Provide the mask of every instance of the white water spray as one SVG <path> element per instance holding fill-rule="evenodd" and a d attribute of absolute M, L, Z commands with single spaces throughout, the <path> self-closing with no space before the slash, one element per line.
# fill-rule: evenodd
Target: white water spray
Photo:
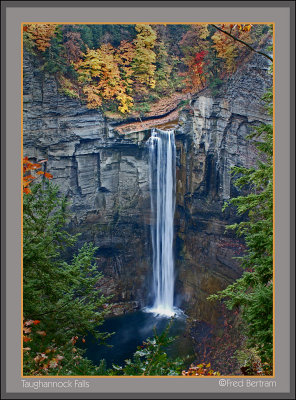
<path fill-rule="evenodd" d="M 150 166 L 150 183 L 152 222 L 151 227 L 153 258 L 153 276 L 154 304 L 148 311 L 159 315 L 168 316 L 174 316 L 179 310 L 174 307 L 174 266 L 173 247 L 174 225 L 175 199 L 175 188 L 176 150 L 174 136 L 174 131 L 163 131 L 155 128 L 148 142 L 149 146 Z"/>

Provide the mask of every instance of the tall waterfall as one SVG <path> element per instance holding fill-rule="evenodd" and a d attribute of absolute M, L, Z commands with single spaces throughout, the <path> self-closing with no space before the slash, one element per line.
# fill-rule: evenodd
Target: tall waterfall
<path fill-rule="evenodd" d="M 150 176 L 151 209 L 152 215 L 151 230 L 153 254 L 153 276 L 154 304 L 148 311 L 152 312 L 159 315 L 170 316 L 174 315 L 176 311 L 173 304 L 174 298 L 174 266 L 173 247 L 174 225 L 175 199 L 175 180 L 176 152 L 174 136 L 174 131 L 165 131 L 156 129 L 152 131 L 152 135 L 149 140 Z"/>

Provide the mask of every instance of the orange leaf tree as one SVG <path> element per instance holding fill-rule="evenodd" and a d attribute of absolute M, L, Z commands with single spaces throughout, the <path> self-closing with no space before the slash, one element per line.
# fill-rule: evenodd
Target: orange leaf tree
<path fill-rule="evenodd" d="M 221 33 L 227 36 L 236 42 L 236 45 L 241 45 L 245 46 L 250 50 L 263 56 L 267 58 L 272 62 L 273 60 L 271 56 L 267 54 L 262 51 L 256 49 L 251 45 L 252 41 L 250 38 L 250 36 L 246 34 L 246 33 L 250 32 L 253 26 L 252 24 L 231 24 L 227 25 L 223 24 L 220 26 L 214 25 L 216 24 L 210 24 Z"/>
<path fill-rule="evenodd" d="M 30 40 L 33 44 L 33 46 L 37 48 L 39 51 L 44 52 L 49 46 L 50 48 L 50 42 L 52 38 L 55 34 L 56 26 L 57 28 L 58 24 L 26 24 L 23 29 L 27 37 L 27 40 Z"/>
<path fill-rule="evenodd" d="M 226 73 L 232 73 L 236 70 L 237 66 L 237 61 L 240 55 L 245 55 L 246 46 L 250 47 L 253 40 L 250 32 L 252 28 L 252 24 L 241 25 L 243 24 L 222 24 L 220 29 L 217 25 L 213 25 L 217 30 L 212 36 L 211 38 L 214 43 L 213 46 L 217 53 L 217 56 L 225 61 Z"/>
<path fill-rule="evenodd" d="M 36 163 L 33 162 L 28 159 L 28 157 L 24 157 L 23 160 L 23 190 L 25 194 L 27 194 L 31 193 L 30 184 L 40 176 L 42 175 L 48 179 L 52 179 L 54 177 L 50 173 L 43 171 L 39 170 L 42 168 L 42 164 L 46 162 L 48 160 L 42 160 Z"/>

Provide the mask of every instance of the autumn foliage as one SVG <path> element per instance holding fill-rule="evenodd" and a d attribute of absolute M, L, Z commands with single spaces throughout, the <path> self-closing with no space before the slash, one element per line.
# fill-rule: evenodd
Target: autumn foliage
<path fill-rule="evenodd" d="M 245 45 L 240 42 L 235 40 L 221 31 L 217 30 L 211 38 L 214 42 L 213 47 L 217 53 L 217 57 L 225 60 L 225 64 L 227 73 L 232 73 L 236 70 L 237 64 L 237 59 L 239 54 L 243 54 L 245 49 Z M 252 40 L 250 36 L 249 32 L 252 28 L 252 24 L 241 25 L 243 24 L 230 24 L 228 25 L 222 24 L 221 27 L 222 30 L 229 33 L 234 37 L 247 43 L 251 43 Z"/>
<path fill-rule="evenodd" d="M 79 75 L 79 80 L 83 86 L 83 91 L 87 100 L 88 108 L 99 108 L 102 104 L 103 100 L 114 100 L 119 103 L 118 110 L 123 113 L 128 112 L 133 105 L 133 100 L 130 95 L 131 91 L 131 86 L 132 80 L 130 79 L 131 71 L 129 67 L 129 63 L 131 58 L 132 50 L 130 46 L 123 42 L 117 51 L 111 44 L 103 44 L 98 50 L 88 50 L 83 56 L 83 60 L 79 60 L 74 66 Z"/>
<path fill-rule="evenodd" d="M 156 55 L 153 50 L 156 38 L 156 34 L 149 25 L 136 25 L 136 29 L 138 33 L 137 37 L 132 43 L 125 41 L 121 41 L 120 45 L 115 49 L 110 43 L 103 44 L 97 49 L 87 49 L 86 53 L 82 54 L 82 58 L 73 65 L 79 75 L 79 81 L 82 85 L 84 94 L 87 100 L 88 108 L 97 108 L 102 106 L 103 102 L 112 100 L 118 102 L 118 110 L 123 114 L 129 112 L 133 106 L 133 99 L 132 94 L 135 87 L 139 91 L 143 91 L 147 87 L 155 88 L 155 83 L 154 76 Z"/>
<path fill-rule="evenodd" d="M 45 322 L 38 320 L 24 320 L 23 325 L 23 356 L 25 363 L 25 373 L 28 375 L 56 375 L 66 373 L 69 365 L 75 368 L 79 368 L 80 365 L 83 366 L 83 360 L 80 349 L 75 346 L 76 342 L 80 340 L 85 343 L 84 337 L 80 338 L 78 336 L 74 336 L 62 346 L 58 345 L 51 337 L 48 338 L 47 332 L 38 327 Z"/>
<path fill-rule="evenodd" d="M 183 376 L 220 376 L 220 372 L 215 372 L 211 369 L 211 365 L 210 363 L 206 364 L 207 363 L 203 363 L 199 364 L 196 365 L 192 364 L 191 364 L 188 370 L 183 370 L 182 373 Z"/>
<path fill-rule="evenodd" d="M 181 40 L 180 45 L 184 54 L 182 60 L 187 68 L 186 72 L 180 72 L 179 75 L 183 77 L 185 86 L 184 91 L 187 92 L 195 92 L 200 90 L 205 87 L 207 74 L 205 67 L 208 63 L 206 57 L 208 54 L 209 43 L 208 39 L 209 33 L 207 25 L 197 25 L 192 25 L 190 30 L 188 30 Z"/>
<path fill-rule="evenodd" d="M 108 303 L 110 298 L 102 295 L 99 291 L 94 289 L 102 275 L 97 271 L 97 267 L 94 263 L 94 253 L 97 249 L 90 243 L 85 243 L 69 261 L 65 261 L 65 251 L 69 249 L 73 255 L 72 247 L 76 243 L 77 235 L 72 235 L 65 229 L 68 218 L 67 203 L 66 199 L 51 181 L 47 179 L 43 182 L 37 182 L 31 185 L 30 195 L 24 194 L 23 199 L 23 314 L 24 318 L 23 329 L 24 358 L 23 359 L 24 375 L 54 375 L 58 373 L 79 375 L 88 373 L 87 369 L 91 361 L 82 360 L 83 351 L 74 346 L 78 338 L 83 342 L 85 334 L 91 333 L 99 340 L 103 341 L 111 335 L 97 330 L 104 320 L 109 311 Z M 26 159 L 26 167 L 31 171 L 35 171 L 41 164 L 35 165 Z M 65 358 L 58 358 L 57 355 Z"/>
<path fill-rule="evenodd" d="M 189 70 L 188 73 L 183 74 L 185 77 L 186 90 L 184 91 L 198 90 L 202 89 L 205 85 L 206 81 L 206 73 L 203 68 L 207 65 L 207 61 L 205 61 L 205 57 L 208 52 L 204 50 L 201 51 L 196 53 L 194 57 L 191 57 L 188 61 L 188 66 Z"/>
<path fill-rule="evenodd" d="M 59 25 L 55 24 L 26 24 L 28 25 L 24 25 L 23 29 L 26 33 L 29 39 L 32 41 L 39 51 L 44 52 L 49 46 L 50 48 L 50 42 L 55 33 L 56 27 Z"/>
<path fill-rule="evenodd" d="M 162 96 L 178 92 L 195 93 L 208 87 L 215 90 L 220 84 L 221 80 L 233 73 L 244 60 L 249 51 L 245 44 L 258 44 L 263 36 L 264 26 L 258 28 L 250 24 L 200 24 L 167 26 L 159 24 L 136 24 L 112 26 L 108 25 L 87 25 L 27 24 L 23 26 L 25 46 L 39 56 L 39 60 L 44 60 L 44 64 L 41 68 L 55 75 L 60 86 L 60 92 L 72 98 L 79 98 L 86 102 L 88 108 L 93 109 L 101 108 L 105 112 L 127 114 L 133 112 L 148 113 L 151 105 Z"/>
<path fill-rule="evenodd" d="M 42 168 L 42 164 L 46 162 L 48 160 L 42 160 L 37 163 L 32 163 L 34 162 L 29 161 L 28 157 L 24 157 L 23 160 L 23 190 L 25 194 L 27 194 L 31 193 L 31 189 L 29 187 L 30 184 L 40 176 L 43 175 L 45 178 L 52 179 L 52 174 L 39 170 Z"/>
<path fill-rule="evenodd" d="M 77 62 L 80 58 L 82 55 L 81 46 L 82 48 L 83 42 L 81 36 L 79 32 L 67 32 L 65 35 L 66 40 L 64 45 L 66 50 L 67 58 L 69 62 Z"/>
<path fill-rule="evenodd" d="M 155 45 L 157 36 L 155 32 L 150 25 L 142 24 L 138 24 L 135 28 L 138 33 L 136 38 L 134 41 L 135 50 L 135 54 L 132 61 L 132 65 L 133 75 L 137 83 L 140 90 L 145 90 L 145 87 L 149 87 L 154 88 L 156 83 L 154 77 L 155 69 L 156 55 L 153 49 Z"/>

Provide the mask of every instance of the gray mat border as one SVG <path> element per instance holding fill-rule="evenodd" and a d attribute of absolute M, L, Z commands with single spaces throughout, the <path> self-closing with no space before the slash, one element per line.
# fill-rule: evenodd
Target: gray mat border
<path fill-rule="evenodd" d="M 181 8 L 188 7 L 222 7 L 222 3 L 216 2 L 181 2 L 127 2 L 123 4 L 122 2 L 75 2 L 14 2 L 14 1 L 1 2 L 2 15 L 1 18 L 2 42 L 2 60 L 5 60 L 6 51 L 4 38 L 6 31 L 6 8 L 9 7 L 69 7 L 73 8 L 80 7 L 138 7 L 177 7 Z M 295 66 L 294 38 L 295 28 L 295 3 L 283 1 L 282 2 L 272 1 L 268 2 L 252 1 L 247 2 L 243 1 L 239 2 L 224 2 L 223 7 L 268 7 L 289 7 L 291 12 L 291 42 L 290 47 L 291 63 Z M 1 126 L 2 130 L 1 141 L 1 183 L 2 193 L 5 193 L 6 183 L 5 166 L 6 168 L 6 138 L 5 134 L 6 124 L 5 118 L 6 112 L 6 94 L 5 61 L 1 65 L 1 76 L 2 90 L 1 94 L 2 108 L 2 119 Z M 121 394 L 108 392 L 99 394 L 83 393 L 84 398 L 151 398 L 158 394 L 162 398 L 196 398 L 197 394 L 187 393 L 127 393 Z M 294 208 L 295 196 L 295 162 L 294 155 L 295 137 L 292 133 L 290 150 L 291 162 L 291 174 L 290 178 L 291 198 L 291 226 L 290 230 L 291 256 L 291 266 L 295 265 L 295 251 L 294 247 L 295 227 L 295 212 Z M 53 393 L 5 393 L 4 391 L 2 398 L 41 398 L 51 398 Z M 6 229 L 5 196 L 1 196 L 1 220 L 2 218 L 1 231 L 2 239 L 1 244 L 2 250 L 5 250 L 6 244 Z M 290 394 L 286 393 L 256 393 L 259 398 L 294 398 L 293 395 L 295 388 L 295 383 Z M 227 392 L 219 394 L 215 393 L 203 393 L 204 398 L 237 398 L 238 393 L 231 393 Z M 295 79 L 291 69 L 291 97 L 290 110 L 294 110 L 295 96 Z M 2 287 L 1 296 L 2 304 L 5 304 L 6 292 L 5 280 L 6 282 L 5 267 L 1 269 L 2 278 Z M 82 394 L 70 393 L 54 393 L 54 398 L 80 398 Z M 291 290 L 291 300 L 295 299 L 294 286 L 295 271 L 292 267 L 291 272 L 290 288 Z M 291 351 L 291 382 L 293 385 L 293 381 L 295 366 L 295 360 L 294 351 Z M 295 119 L 291 111 L 291 132 L 295 133 Z M 239 393 L 240 398 L 245 398 L 254 397 L 255 393 Z M 293 310 L 291 306 L 291 327 L 294 333 L 295 323 Z M 1 362 L 3 369 L 2 377 L 5 388 L 5 364 L 2 357 Z M 1 262 L 4 267 L 6 264 L 6 256 L 5 251 L 2 251 Z M 291 334 L 291 350 L 296 348 Z M 5 324 L 6 316 L 4 307 L 3 318 L 4 318 L 2 328 Z M 5 356 L 5 347 L 2 340 L 1 346 Z M 2 336 L 5 341 L 5 330 L 2 330 Z"/>

